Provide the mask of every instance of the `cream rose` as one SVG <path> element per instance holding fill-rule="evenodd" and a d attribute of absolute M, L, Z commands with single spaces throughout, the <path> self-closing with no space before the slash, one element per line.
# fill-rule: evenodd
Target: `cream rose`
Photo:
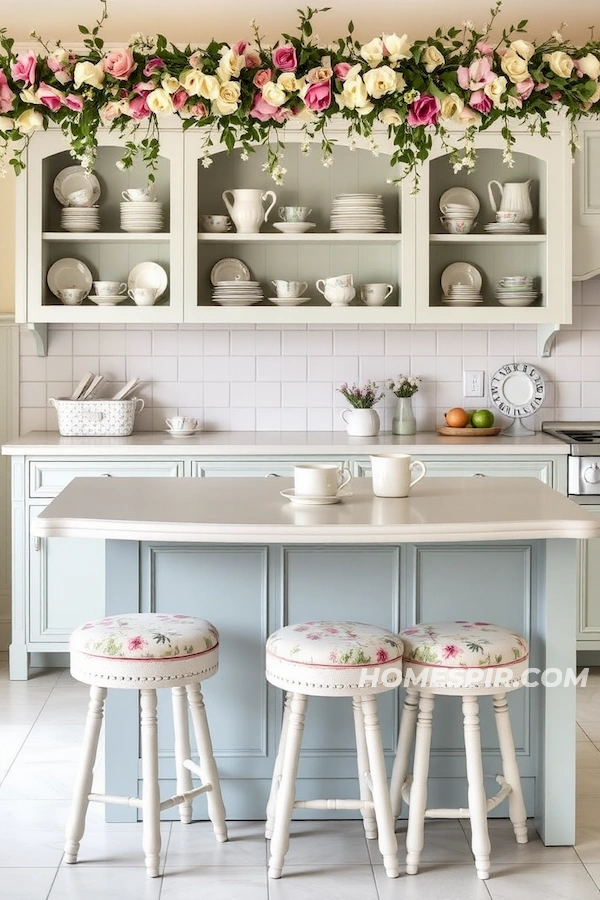
<path fill-rule="evenodd" d="M 503 76 L 498 76 L 491 82 L 485 85 L 483 89 L 485 95 L 491 99 L 494 107 L 499 108 L 502 104 L 501 96 L 507 91 L 507 79 Z"/>
<path fill-rule="evenodd" d="M 383 60 L 384 54 L 384 46 L 382 41 L 379 37 L 374 39 L 360 48 L 360 55 L 370 67 L 377 67 Z"/>
<path fill-rule="evenodd" d="M 513 51 L 528 63 L 535 52 L 535 47 L 531 42 L 521 39 L 511 42 L 509 49 Z"/>
<path fill-rule="evenodd" d="M 40 104 L 41 102 L 37 95 L 37 91 L 30 87 L 31 88 L 26 88 L 20 92 L 19 96 L 22 101 L 33 105 L 36 104 Z"/>
<path fill-rule="evenodd" d="M 299 79 L 298 80 L 293 72 L 283 72 L 278 76 L 276 84 L 285 92 L 290 93 L 299 91 L 304 85 L 304 78 Z"/>
<path fill-rule="evenodd" d="M 171 96 L 167 91 L 162 88 L 157 88 L 149 93 L 146 98 L 146 104 L 151 111 L 158 114 L 164 114 L 173 113 L 174 109 Z"/>
<path fill-rule="evenodd" d="M 600 76 L 600 61 L 594 54 L 588 53 L 587 55 L 576 61 L 577 68 L 587 77 L 593 80 L 597 80 Z"/>
<path fill-rule="evenodd" d="M 389 108 L 385 108 L 380 112 L 378 117 L 381 122 L 386 126 L 399 126 L 402 122 L 402 118 L 396 110 Z"/>
<path fill-rule="evenodd" d="M 14 126 L 23 134 L 30 134 L 36 131 L 43 129 L 44 120 L 42 114 L 36 110 L 30 109 L 22 113 L 15 121 Z"/>
<path fill-rule="evenodd" d="M 343 90 L 340 95 L 336 95 L 336 99 L 340 108 L 356 109 L 365 105 L 368 101 L 368 94 L 364 83 L 360 75 L 353 78 L 346 78 Z"/>
<path fill-rule="evenodd" d="M 76 63 L 74 70 L 74 85 L 75 89 L 79 89 L 83 84 L 99 89 L 102 87 L 105 77 L 105 72 L 100 64 L 94 64 L 88 61 Z"/>
<path fill-rule="evenodd" d="M 374 104 L 369 101 L 365 104 L 359 107 L 356 107 L 356 112 L 362 116 L 367 115 L 375 109 Z"/>
<path fill-rule="evenodd" d="M 161 81 L 161 86 L 166 92 L 170 94 L 174 94 L 180 87 L 179 79 L 174 76 L 165 76 Z"/>
<path fill-rule="evenodd" d="M 466 128 L 477 126 L 481 123 L 481 116 L 471 107 L 467 105 L 454 117 L 454 120 Z"/>
<path fill-rule="evenodd" d="M 433 45 L 428 45 L 422 49 L 420 60 L 424 66 L 425 70 L 429 73 L 433 72 L 436 68 L 444 63 L 445 59 L 442 53 Z"/>
<path fill-rule="evenodd" d="M 329 67 L 319 66 L 313 68 L 306 73 L 306 81 L 311 84 L 319 84 L 330 80 L 333 76 L 333 70 Z"/>
<path fill-rule="evenodd" d="M 371 69 L 364 74 L 363 80 L 369 95 L 376 99 L 380 99 L 383 95 L 393 93 L 396 89 L 397 85 L 396 74 L 392 68 L 386 65 Z"/>
<path fill-rule="evenodd" d="M 197 68 L 183 71 L 180 77 L 180 84 L 190 96 L 196 96 L 200 95 L 206 99 L 216 99 L 219 91 L 219 82 L 214 76 L 206 74 Z"/>
<path fill-rule="evenodd" d="M 119 101 L 109 101 L 102 106 L 99 111 L 100 117 L 103 122 L 112 122 L 123 113 L 127 113 L 128 109 L 128 103 L 124 99 Z"/>
<path fill-rule="evenodd" d="M 402 59 L 411 59 L 411 48 L 407 33 L 400 36 L 393 33 L 391 34 L 383 35 L 383 43 L 389 62 L 396 62 Z"/>
<path fill-rule="evenodd" d="M 458 94 L 453 92 L 444 96 L 441 101 L 441 109 L 440 114 L 443 119 L 456 119 L 462 112 L 464 108 L 464 102 Z"/>
<path fill-rule="evenodd" d="M 563 51 L 555 51 L 549 54 L 544 54 L 544 61 L 548 62 L 551 69 L 557 76 L 564 78 L 568 78 L 571 74 L 574 64 L 572 59 Z"/>
<path fill-rule="evenodd" d="M 221 49 L 221 59 L 217 71 L 218 78 L 223 82 L 239 77 L 245 61 L 243 56 L 238 55 L 233 49 L 227 48 Z"/>
<path fill-rule="evenodd" d="M 239 105 L 240 91 L 240 83 L 228 81 L 220 86 L 218 95 L 215 99 L 213 104 L 218 113 L 222 115 L 229 115 L 237 111 Z"/>
<path fill-rule="evenodd" d="M 520 56 L 513 51 L 509 50 L 502 58 L 501 63 L 501 67 L 512 83 L 518 83 L 523 81 L 530 77 L 526 61 Z"/>
<path fill-rule="evenodd" d="M 275 83 L 271 81 L 267 81 L 263 86 L 261 90 L 264 100 L 272 106 L 278 107 L 284 104 L 287 98 L 286 95 L 285 90 Z"/>

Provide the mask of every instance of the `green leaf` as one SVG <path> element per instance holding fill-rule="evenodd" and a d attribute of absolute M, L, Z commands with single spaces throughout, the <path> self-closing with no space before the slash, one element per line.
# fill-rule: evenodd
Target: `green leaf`
<path fill-rule="evenodd" d="M 78 29 L 81 34 L 90 34 L 90 33 L 89 29 L 86 26 L 80 25 L 79 24 Z"/>
<path fill-rule="evenodd" d="M 354 24 L 352 20 L 348 23 L 347 29 L 348 27 L 348 32 L 350 35 L 353 34 L 354 30 Z"/>

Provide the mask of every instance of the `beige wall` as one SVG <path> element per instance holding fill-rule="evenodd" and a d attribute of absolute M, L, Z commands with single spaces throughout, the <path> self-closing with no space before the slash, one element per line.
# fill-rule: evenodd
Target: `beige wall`
<path fill-rule="evenodd" d="M 14 269 L 15 242 L 14 235 L 15 228 L 14 224 L 15 208 L 15 178 L 11 169 L 4 178 L 0 178 L 0 314 L 14 312 L 14 290 L 15 286 Z"/>

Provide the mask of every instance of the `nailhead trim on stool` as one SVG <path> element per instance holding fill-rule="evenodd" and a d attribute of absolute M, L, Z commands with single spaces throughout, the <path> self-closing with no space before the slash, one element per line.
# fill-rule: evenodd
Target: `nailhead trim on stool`
<path fill-rule="evenodd" d="M 396 672 L 402 665 L 402 642 L 397 635 L 384 629 L 360 623 L 322 620 L 284 627 L 270 636 L 266 646 L 266 676 L 268 681 L 286 692 L 281 736 L 267 809 L 266 837 L 271 839 L 268 874 L 270 878 L 280 878 L 288 847 L 290 824 L 294 808 L 313 809 L 359 809 L 363 817 L 366 837 L 370 839 L 379 836 L 379 846 L 387 875 L 393 878 L 399 875 L 397 847 L 377 712 L 376 693 L 396 688 L 395 679 L 388 685 L 380 682 L 375 686 L 367 679 L 366 686 L 360 687 L 361 676 L 371 673 L 376 666 L 383 673 L 392 667 Z M 308 696 L 351 697 L 353 704 L 360 792 L 360 800 L 341 800 L 331 799 L 295 801 L 295 786 Z"/>
<path fill-rule="evenodd" d="M 192 801 L 199 793 L 206 793 L 209 816 L 218 842 L 227 841 L 225 813 L 200 684 L 218 671 L 219 632 L 210 622 L 193 616 L 156 614 L 125 614 L 86 623 L 75 630 L 70 637 L 71 673 L 74 678 L 90 685 L 90 702 L 86 722 L 82 753 L 66 835 L 65 862 L 76 863 L 89 802 L 126 804 L 142 809 L 143 841 L 147 874 L 153 878 L 159 875 L 160 839 L 160 812 L 178 804 L 182 823 L 189 824 L 192 818 Z M 108 687 L 140 690 L 143 798 L 129 798 L 91 793 L 94 766 L 103 716 L 104 703 Z M 175 759 L 177 778 L 177 795 L 161 802 L 159 794 L 156 689 L 171 687 L 175 736 Z M 191 761 L 188 717 L 189 707 L 201 765 Z M 192 772 L 201 778 L 201 787 L 193 788 Z"/>
<path fill-rule="evenodd" d="M 424 822 L 426 817 L 445 818 L 469 817 L 471 821 L 472 846 L 478 877 L 488 879 L 490 869 L 490 845 L 486 814 L 508 797 L 509 814 L 518 844 L 527 842 L 526 808 L 524 803 L 505 693 L 523 687 L 522 677 L 529 663 L 529 648 L 524 638 L 512 631 L 489 623 L 462 621 L 424 624 L 405 629 L 400 635 L 405 646 L 403 671 L 406 694 L 390 788 L 394 817 L 399 816 L 403 798 L 409 805 L 406 845 L 407 849 L 406 874 L 416 874 L 424 842 Z M 468 809 L 427 809 L 427 786 L 435 694 L 462 696 L 462 702 L 469 802 Z M 486 800 L 481 749 L 478 696 L 492 695 L 502 763 L 503 775 L 496 778 L 502 789 L 492 798 Z M 409 756 L 414 737 L 415 741 L 413 776 L 408 778 Z"/>

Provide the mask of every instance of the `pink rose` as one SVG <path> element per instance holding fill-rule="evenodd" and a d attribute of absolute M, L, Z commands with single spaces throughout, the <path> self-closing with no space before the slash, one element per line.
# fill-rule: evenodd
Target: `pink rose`
<path fill-rule="evenodd" d="M 331 104 L 332 97 L 331 90 L 331 80 L 314 84 L 310 84 L 303 94 L 302 98 L 307 108 L 315 112 L 321 112 L 328 108 Z"/>
<path fill-rule="evenodd" d="M 155 57 L 148 60 L 145 65 L 143 69 L 143 73 L 145 77 L 150 77 L 155 71 L 159 69 L 164 68 L 165 64 L 163 60 L 159 57 Z"/>
<path fill-rule="evenodd" d="M 18 55 L 16 60 L 11 67 L 11 73 L 14 80 L 23 82 L 28 85 L 35 83 L 37 58 L 31 50 Z"/>
<path fill-rule="evenodd" d="M 150 116 L 150 110 L 147 105 L 145 96 L 141 95 L 133 98 L 129 103 L 129 113 L 131 117 L 137 120 L 146 118 L 146 117 Z"/>
<path fill-rule="evenodd" d="M 72 74 L 64 69 L 60 69 L 54 73 L 54 76 L 57 81 L 63 85 L 65 85 L 71 81 L 72 81 Z"/>
<path fill-rule="evenodd" d="M 298 65 L 295 48 L 291 45 L 282 45 L 274 50 L 272 54 L 272 58 L 274 66 L 282 71 L 295 71 Z"/>
<path fill-rule="evenodd" d="M 259 54 L 255 49 L 250 49 L 244 54 L 245 68 L 255 68 L 261 65 L 261 59 Z"/>
<path fill-rule="evenodd" d="M 47 67 L 54 73 L 56 79 L 63 85 L 72 80 L 72 74 L 65 69 L 63 62 L 51 55 L 46 58 Z"/>
<path fill-rule="evenodd" d="M 484 56 L 489 56 L 493 55 L 494 50 L 493 46 L 483 41 L 479 41 L 476 45 L 476 48 L 479 53 Z"/>
<path fill-rule="evenodd" d="M 336 77 L 343 81 L 347 78 L 348 73 L 352 67 L 349 63 L 339 63 L 335 65 L 333 70 Z"/>
<path fill-rule="evenodd" d="M 492 100 L 481 90 L 472 93 L 469 102 L 472 108 L 484 114 L 488 113 L 492 107 Z"/>
<path fill-rule="evenodd" d="M 83 99 L 80 95 L 72 94 L 68 94 L 64 100 L 64 105 L 70 109 L 77 112 L 81 112 L 84 106 Z"/>
<path fill-rule="evenodd" d="M 542 91 L 548 88 L 548 86 L 549 86 L 547 82 L 539 82 L 536 84 L 534 89 L 537 91 Z"/>
<path fill-rule="evenodd" d="M 269 67 L 268 69 L 260 69 L 254 76 L 253 81 L 254 86 L 260 90 L 266 83 L 272 80 L 272 71 Z"/>
<path fill-rule="evenodd" d="M 133 86 L 133 91 L 138 94 L 145 96 L 152 91 L 157 87 L 156 83 L 152 82 L 139 82 Z"/>
<path fill-rule="evenodd" d="M 264 100 L 262 93 L 257 92 L 254 97 L 252 107 L 249 112 L 250 116 L 258 119 L 264 122 L 272 120 L 279 122 L 284 122 L 288 114 L 280 107 L 276 107 Z"/>
<path fill-rule="evenodd" d="M 407 118 L 408 125 L 412 127 L 432 125 L 437 122 L 440 112 L 440 104 L 438 100 L 432 96 L 427 94 L 422 94 L 410 107 Z"/>
<path fill-rule="evenodd" d="M 491 83 L 496 77 L 491 68 L 489 59 L 485 56 L 474 60 L 469 67 L 461 66 L 457 68 L 457 76 L 460 87 L 466 90 L 477 91 L 483 88 L 487 83 Z"/>
<path fill-rule="evenodd" d="M 56 112 L 63 104 L 64 94 L 56 89 L 41 81 L 37 93 L 37 99 L 45 106 L 53 112 Z"/>
<path fill-rule="evenodd" d="M 107 53 L 102 62 L 103 67 L 105 72 L 115 78 L 121 80 L 126 80 L 136 67 L 132 52 L 128 49 L 117 49 Z"/>
<path fill-rule="evenodd" d="M 191 116 L 198 118 L 203 118 L 208 115 L 208 111 L 206 105 L 202 102 L 196 102 L 187 107 L 187 109 Z"/>
<path fill-rule="evenodd" d="M 183 88 L 179 88 L 172 96 L 172 100 L 175 110 L 181 109 L 189 98 L 188 94 Z"/>
<path fill-rule="evenodd" d="M 523 101 L 528 98 L 531 94 L 534 89 L 535 85 L 534 80 L 530 77 L 523 81 L 516 84 L 517 92 Z"/>
<path fill-rule="evenodd" d="M 4 72 L 0 69 L 0 115 L 9 112 L 12 108 L 15 95 L 8 86 L 7 78 Z"/>
<path fill-rule="evenodd" d="M 243 55 L 248 45 L 247 41 L 240 40 L 234 44 L 232 48 L 235 53 L 239 56 Z"/>
<path fill-rule="evenodd" d="M 197 50 L 190 56 L 188 62 L 192 68 L 200 68 L 202 63 L 203 54 L 201 51 Z"/>

